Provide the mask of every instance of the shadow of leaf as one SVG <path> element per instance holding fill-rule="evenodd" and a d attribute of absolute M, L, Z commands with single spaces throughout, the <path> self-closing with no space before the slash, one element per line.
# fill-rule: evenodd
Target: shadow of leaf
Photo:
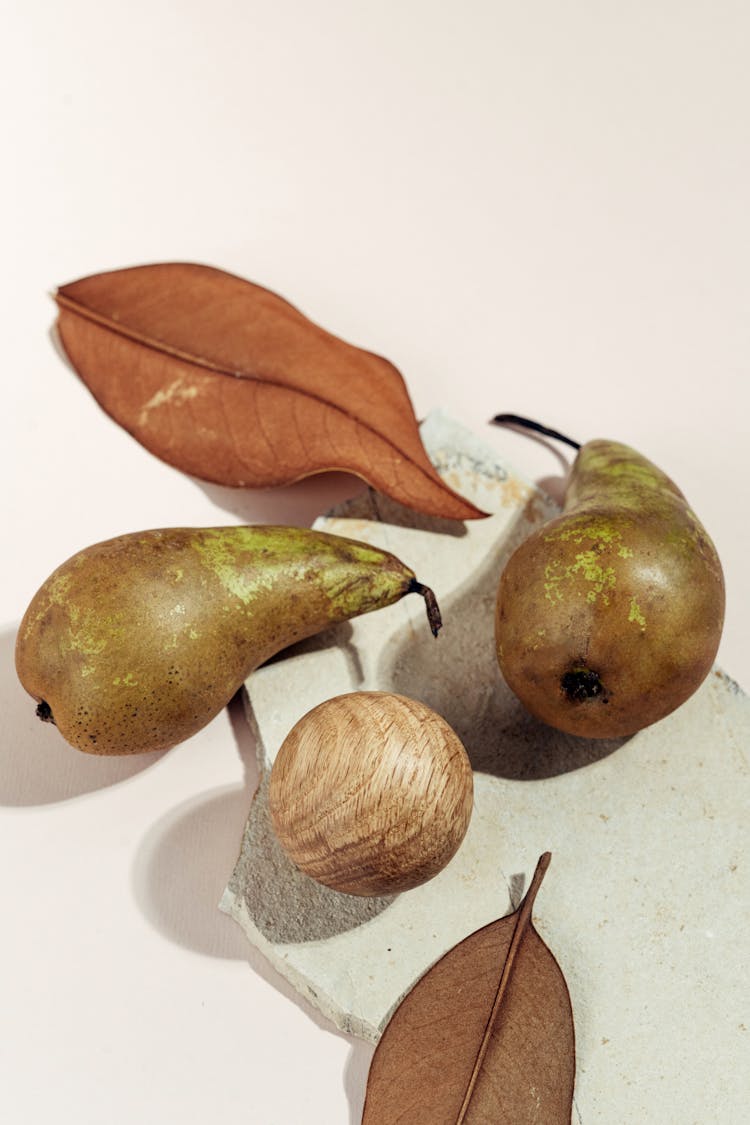
<path fill-rule="evenodd" d="M 425 514 L 409 508 L 391 498 L 379 493 L 369 486 L 365 491 L 327 510 L 326 519 L 344 518 L 353 521 L 362 520 L 420 531 L 424 530 L 453 537 L 465 537 L 467 532 L 464 522 Z"/>
<path fill-rule="evenodd" d="M 354 520 L 360 519 L 419 530 L 424 529 L 452 536 L 464 536 L 467 531 L 463 522 L 426 515 L 411 509 L 365 485 L 362 480 L 350 474 L 332 471 L 273 489 L 236 489 L 210 483 L 191 477 L 213 503 L 247 523 L 289 524 L 293 526 L 310 527 L 322 511 L 330 518 L 343 517 Z"/>
<path fill-rule="evenodd" d="M 365 487 L 360 479 L 350 474 L 332 471 L 312 476 L 291 484 L 270 489 L 233 488 L 204 481 L 192 476 L 188 478 L 202 490 L 211 502 L 247 524 L 263 523 L 309 527 L 321 512 L 358 494 Z"/>

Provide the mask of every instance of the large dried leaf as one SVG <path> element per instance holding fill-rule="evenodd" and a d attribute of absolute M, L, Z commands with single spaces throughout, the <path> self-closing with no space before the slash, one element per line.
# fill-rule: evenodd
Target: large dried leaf
<path fill-rule="evenodd" d="M 386 1027 L 371 1064 L 362 1125 L 570 1125 L 575 1067 L 574 1029 L 569 994 L 558 963 L 531 924 L 533 902 L 550 859 L 549 852 L 541 857 L 526 897 L 516 911 L 474 933 L 450 950 L 426 973 L 402 1001 Z"/>
<path fill-rule="evenodd" d="M 435 471 L 422 445 L 409 396 L 399 371 L 386 360 L 342 341 L 316 325 L 277 294 L 220 270 L 188 263 L 165 263 L 97 274 L 61 287 L 57 293 L 60 339 L 72 363 L 102 407 L 154 454 L 184 471 L 204 479 L 231 486 L 267 487 L 284 484 L 333 468 L 355 473 L 380 491 L 421 512 L 449 518 L 474 518 L 484 514 L 449 488 Z"/>

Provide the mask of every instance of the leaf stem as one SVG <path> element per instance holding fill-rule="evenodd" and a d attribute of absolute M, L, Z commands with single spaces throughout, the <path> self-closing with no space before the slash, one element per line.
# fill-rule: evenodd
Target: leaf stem
<path fill-rule="evenodd" d="M 497 415 L 491 420 L 492 424 L 505 425 L 505 424 L 519 426 L 561 441 L 571 446 L 578 451 L 581 447 L 580 443 L 557 431 L 525 417 L 509 413 Z"/>
<path fill-rule="evenodd" d="M 493 1004 L 457 1120 L 455 1125 L 463 1125 L 481 1070 L 511 975 L 518 950 L 530 922 L 535 899 L 551 859 L 551 852 L 545 852 L 538 860 L 528 891 L 516 912 L 517 919 Z"/>

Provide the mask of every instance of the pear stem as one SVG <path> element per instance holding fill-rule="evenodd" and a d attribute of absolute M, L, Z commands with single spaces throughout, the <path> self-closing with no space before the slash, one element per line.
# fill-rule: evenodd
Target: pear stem
<path fill-rule="evenodd" d="M 439 631 L 442 626 L 442 620 L 441 615 L 437 601 L 433 591 L 428 587 L 419 582 L 415 577 L 410 582 L 407 592 L 420 594 L 424 599 L 430 628 L 434 637 L 437 637 Z"/>
<path fill-rule="evenodd" d="M 553 429 L 547 427 L 535 421 L 511 413 L 497 414 L 491 421 L 494 425 L 515 425 L 564 442 L 578 451 L 581 447 L 580 443 Z"/>

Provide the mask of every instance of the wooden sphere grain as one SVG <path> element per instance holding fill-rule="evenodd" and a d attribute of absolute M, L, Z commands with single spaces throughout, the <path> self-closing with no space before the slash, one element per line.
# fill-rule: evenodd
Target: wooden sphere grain
<path fill-rule="evenodd" d="M 473 802 L 473 775 L 468 756 L 458 736 L 441 716 L 419 701 L 387 692 L 356 692 L 332 698 L 307 713 L 288 734 L 275 760 L 270 777 L 269 802 L 273 827 L 284 850 L 299 869 L 332 889 L 356 895 L 379 895 L 399 892 L 419 885 L 436 875 L 455 854 L 468 828 Z"/>

